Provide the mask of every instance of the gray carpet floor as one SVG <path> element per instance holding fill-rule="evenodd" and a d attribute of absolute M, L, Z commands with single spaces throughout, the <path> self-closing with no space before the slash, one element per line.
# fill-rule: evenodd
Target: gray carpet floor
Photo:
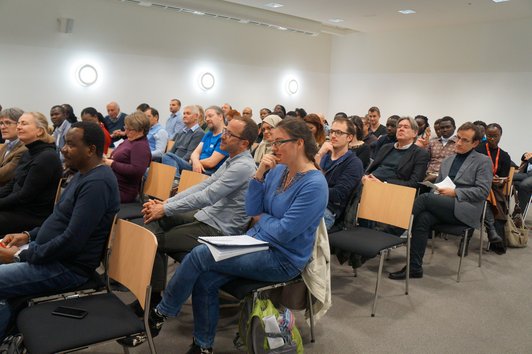
<path fill-rule="evenodd" d="M 383 278 L 377 309 L 376 317 L 370 317 L 373 294 L 378 266 L 378 259 L 369 260 L 359 271 L 356 279 L 350 267 L 341 265 L 334 259 L 331 265 L 333 306 L 323 319 L 316 324 L 316 343 L 310 343 L 310 333 L 301 313 L 297 313 L 297 324 L 301 331 L 307 353 L 510 353 L 532 353 L 532 245 L 522 249 L 509 249 L 505 255 L 498 255 L 491 252 L 484 254 L 482 268 L 478 267 L 479 234 L 475 234 L 462 268 L 462 282 L 456 282 L 458 240 L 452 237 L 447 240 L 437 239 L 434 256 L 427 248 L 423 279 L 411 279 L 409 296 L 404 295 L 404 282 Z M 192 324 L 192 310 L 189 302 L 184 307 L 180 316 L 169 320 L 155 341 L 158 353 L 186 353 L 191 342 Z M 234 348 L 232 340 L 237 330 L 238 316 L 237 308 L 222 309 L 215 345 L 215 353 L 242 353 Z M 384 268 L 385 275 L 402 267 L 405 261 L 404 249 L 398 249 L 392 253 Z M 84 351 L 92 353 L 119 353 L 123 351 L 117 343 L 105 343 Z M 148 348 L 146 344 L 131 350 L 131 353 L 149 353 Z M 528 216 L 527 224 L 532 225 L 532 216 Z"/>

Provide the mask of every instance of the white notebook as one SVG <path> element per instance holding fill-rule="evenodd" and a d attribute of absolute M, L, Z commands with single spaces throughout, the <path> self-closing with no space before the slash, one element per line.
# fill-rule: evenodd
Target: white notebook
<path fill-rule="evenodd" d="M 200 236 L 198 239 L 199 242 L 207 245 L 213 257 L 217 262 L 226 259 L 245 254 L 266 250 L 269 248 L 268 243 L 254 238 L 247 235 L 238 235 L 234 236 Z"/>

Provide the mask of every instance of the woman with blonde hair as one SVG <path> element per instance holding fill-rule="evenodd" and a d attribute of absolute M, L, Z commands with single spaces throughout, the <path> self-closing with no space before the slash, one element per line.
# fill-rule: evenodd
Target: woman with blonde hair
<path fill-rule="evenodd" d="M 42 113 L 30 112 L 22 115 L 19 119 L 17 125 L 17 135 L 20 141 L 24 143 L 28 151 L 24 153 L 16 169 L 14 178 L 0 189 L 0 237 L 13 232 L 28 231 L 40 225 L 51 213 L 53 209 L 55 196 L 62 173 L 62 168 L 53 137 L 49 135 L 49 125 L 47 119 Z"/>
<path fill-rule="evenodd" d="M 254 159 L 257 164 L 259 164 L 265 154 L 271 154 L 272 149 L 271 148 L 271 143 L 273 140 L 271 130 L 275 128 L 283 120 L 279 116 L 272 114 L 264 118 L 262 122 L 261 128 L 263 136 L 263 139 L 254 152 Z"/>
<path fill-rule="evenodd" d="M 147 138 L 147 134 L 150 128 L 150 123 L 145 113 L 138 111 L 127 116 L 124 122 L 126 138 L 112 153 L 109 159 L 104 159 L 104 163 L 112 168 L 115 174 L 119 185 L 121 203 L 129 203 L 134 202 L 138 195 L 142 178 L 146 171 L 151 161 L 151 152 Z"/>

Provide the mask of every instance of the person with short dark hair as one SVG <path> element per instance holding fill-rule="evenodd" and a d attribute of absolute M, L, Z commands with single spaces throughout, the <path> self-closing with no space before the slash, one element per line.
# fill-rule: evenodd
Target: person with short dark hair
<path fill-rule="evenodd" d="M 438 176 L 441 164 L 444 159 L 454 154 L 455 152 L 456 136 L 454 135 L 456 128 L 455 122 L 453 118 L 448 116 L 446 116 L 438 120 L 438 127 L 439 137 L 435 139 L 430 140 L 428 148 L 428 151 L 430 155 L 430 159 L 425 180 L 433 182 Z"/>
<path fill-rule="evenodd" d="M 441 135 L 440 131 L 439 126 L 441 119 L 437 119 L 434 123 L 434 128 L 435 134 L 436 136 L 431 139 L 437 139 L 441 137 Z"/>
<path fill-rule="evenodd" d="M 435 182 L 440 182 L 448 176 L 454 183 L 456 188 L 446 187 L 438 188 L 437 193 L 425 193 L 418 196 L 415 201 L 413 208 L 414 222 L 413 220 L 410 256 L 410 278 L 423 278 L 422 264 L 427 242 L 433 227 L 438 224 L 448 224 L 479 228 L 484 203 L 489 193 L 493 176 L 491 164 L 488 157 L 475 151 L 481 139 L 480 130 L 472 123 L 468 122 L 459 127 L 457 134 L 457 141 L 455 146 L 456 154 L 448 157 L 442 162 L 440 172 Z M 391 279 L 406 279 L 406 265 L 402 270 L 388 274 Z"/>
<path fill-rule="evenodd" d="M 143 103 L 139 104 L 136 108 L 136 110 L 141 112 L 146 113 L 146 112 L 150 107 L 151 106 L 147 103 Z"/>
<path fill-rule="evenodd" d="M 480 120 L 478 120 L 472 123 L 477 126 L 479 130 L 481 137 L 482 135 L 481 143 L 485 143 L 487 140 L 485 135 L 487 128 L 487 124 L 484 122 Z"/>
<path fill-rule="evenodd" d="M 302 108 L 296 108 L 295 110 L 296 116 L 297 118 L 301 118 L 302 119 L 306 117 L 307 116 L 307 112 Z"/>
<path fill-rule="evenodd" d="M 181 106 L 181 101 L 175 98 L 170 101 L 169 105 L 170 115 L 167 119 L 165 127 L 169 137 L 173 137 L 178 133 L 182 131 L 185 126 L 182 119 L 182 113 L 180 112 Z"/>
<path fill-rule="evenodd" d="M 56 105 L 51 108 L 50 113 L 51 120 L 53 124 L 54 130 L 52 135 L 55 139 L 56 149 L 61 160 L 63 162 L 63 157 L 61 153 L 61 150 L 65 143 L 66 134 L 70 128 L 71 124 L 66 118 L 66 114 L 63 105 Z"/>
<path fill-rule="evenodd" d="M 352 122 L 355 129 L 355 133 L 352 140 L 349 145 L 349 149 L 354 152 L 361 161 L 365 172 L 370 163 L 371 155 L 371 149 L 369 145 L 365 143 L 363 139 L 364 135 L 363 130 L 363 125 L 362 119 L 358 116 L 352 116 L 348 118 Z M 370 136 L 374 137 L 373 135 Z"/>
<path fill-rule="evenodd" d="M 377 136 L 376 136 L 371 132 L 370 125 L 370 120 L 368 115 L 366 115 L 361 117 L 359 116 L 354 116 L 356 126 L 357 122 L 358 119 L 360 122 L 360 126 L 362 127 L 363 137 L 362 139 L 364 143 L 368 145 L 369 147 L 374 142 L 378 140 Z"/>
<path fill-rule="evenodd" d="M 277 104 L 274 108 L 273 112 L 272 113 L 277 115 L 283 119 L 285 118 L 286 114 L 286 110 L 284 106 L 280 104 Z"/>
<path fill-rule="evenodd" d="M 16 317 L 9 305 L 8 300 L 54 292 L 59 292 L 77 287 L 85 283 L 100 264 L 101 256 L 106 245 L 114 217 L 119 209 L 119 196 L 117 182 L 110 168 L 102 164 L 104 137 L 99 125 L 87 122 L 76 122 L 67 133 L 63 153 L 67 168 L 79 171 L 73 177 L 63 192 L 55 209 L 40 227 L 32 229 L 17 229 L 15 234 L 9 234 L 3 237 L 2 242 L 5 248 L 0 248 L 0 340 L 5 336 L 10 321 Z M 28 244 L 28 248 L 22 251 L 20 247 Z"/>
<path fill-rule="evenodd" d="M 386 144 L 393 143 L 397 142 L 396 135 L 396 128 L 397 120 L 401 118 L 397 115 L 393 115 L 388 118 L 386 125 L 386 135 L 381 135 L 378 140 L 372 143 L 370 147 L 372 151 L 371 150 L 373 159 L 377 154 L 381 147 Z"/>
<path fill-rule="evenodd" d="M 5 143 L 0 149 L 0 187 L 8 183 L 15 176 L 15 170 L 19 163 L 20 159 L 27 149 L 22 141 L 17 137 L 17 124 L 20 117 L 24 112 L 18 108 L 8 108 L 4 110 L 0 110 L 0 129 L 2 138 L 5 139 Z"/>
<path fill-rule="evenodd" d="M 136 111 L 125 118 L 125 131 L 127 139 L 122 142 L 111 154 L 110 158 L 104 158 L 103 160 L 106 165 L 110 166 L 117 178 L 120 192 L 120 197 L 121 203 L 130 203 L 135 201 L 139 193 L 141 181 L 151 161 L 151 154 L 149 144 L 146 136 L 150 127 L 150 122 L 143 112 Z"/>
<path fill-rule="evenodd" d="M 150 107 L 146 109 L 145 113 L 150 123 L 150 128 L 147 137 L 151 152 L 152 160 L 157 161 L 161 161 L 161 159 L 166 150 L 167 145 L 168 141 L 168 133 L 162 126 L 159 122 L 159 113 L 154 107 Z"/>
<path fill-rule="evenodd" d="M 94 108 L 92 107 L 88 107 L 83 109 L 81 113 L 81 121 L 88 122 L 92 122 L 100 126 L 104 135 L 105 140 L 104 145 L 104 154 L 107 155 L 109 146 L 111 145 L 111 136 L 105 127 L 103 123 L 104 119 L 103 115 Z"/>
<path fill-rule="evenodd" d="M 418 115 L 413 119 L 415 119 L 419 127 L 418 136 L 415 144 L 423 148 L 428 148 L 429 140 L 430 142 L 431 132 L 429 122 L 427 117 L 422 115 Z"/>
<path fill-rule="evenodd" d="M 370 130 L 369 131 L 378 138 L 382 135 L 387 133 L 386 132 L 386 128 L 384 125 L 380 124 L 380 119 L 381 115 L 380 111 L 378 107 L 371 107 L 368 111 L 367 115 L 369 119 L 370 125 Z"/>
<path fill-rule="evenodd" d="M 73 107 L 69 104 L 65 104 L 67 103 L 63 104 L 62 105 L 62 106 L 64 110 L 66 118 L 66 120 L 72 124 L 76 122 L 77 122 L 77 118 L 74 112 L 74 111 Z"/>
<path fill-rule="evenodd" d="M 425 175 L 429 156 L 427 151 L 414 144 L 417 135 L 418 127 L 416 121 L 410 117 L 402 117 L 397 122 L 396 134 L 397 142 L 393 144 L 385 144 L 379 151 L 374 160 L 368 168 L 365 175 L 362 179 L 363 183 L 370 181 L 386 182 L 416 188 L 418 187 L 418 182 L 422 181 Z"/>

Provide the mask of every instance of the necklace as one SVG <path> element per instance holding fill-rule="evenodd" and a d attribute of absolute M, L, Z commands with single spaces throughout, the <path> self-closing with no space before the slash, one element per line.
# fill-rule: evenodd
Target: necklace
<path fill-rule="evenodd" d="M 310 171 L 310 170 L 303 172 L 298 172 L 294 174 L 291 178 L 288 178 L 289 171 L 287 167 L 283 173 L 279 187 L 277 189 L 277 194 L 279 194 L 287 190 L 290 186 L 294 184 L 306 174 Z"/>

